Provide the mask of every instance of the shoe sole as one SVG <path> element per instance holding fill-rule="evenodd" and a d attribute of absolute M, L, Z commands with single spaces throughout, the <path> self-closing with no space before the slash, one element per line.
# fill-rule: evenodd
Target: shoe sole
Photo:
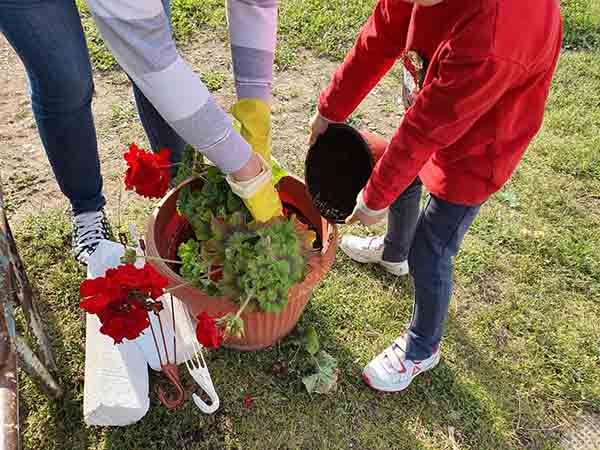
<path fill-rule="evenodd" d="M 411 378 L 406 386 L 398 389 L 389 389 L 375 386 L 365 372 L 362 373 L 362 377 L 363 381 L 367 384 L 367 386 L 379 393 L 398 393 L 403 391 L 407 389 L 411 385 L 413 380 L 420 375 L 426 372 L 435 368 L 439 364 L 441 357 L 438 357 L 432 365 L 418 373 L 418 374 Z"/>
<path fill-rule="evenodd" d="M 389 268 L 384 265 L 384 261 L 380 260 L 376 260 L 374 261 L 368 258 L 364 258 L 359 255 L 355 254 L 344 248 L 344 246 L 340 245 L 340 249 L 351 259 L 356 262 L 362 264 L 377 264 L 381 267 L 388 273 L 395 276 L 404 276 L 408 275 L 408 271 L 398 273 Z"/>

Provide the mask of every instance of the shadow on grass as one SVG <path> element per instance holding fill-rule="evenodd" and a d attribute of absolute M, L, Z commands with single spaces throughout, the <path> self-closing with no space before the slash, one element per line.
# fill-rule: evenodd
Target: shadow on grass
<path fill-rule="evenodd" d="M 409 281 L 390 276 L 379 268 L 350 264 L 341 254 L 332 273 L 321 287 L 330 293 L 312 300 L 302 318 L 301 325 L 312 324 L 317 329 L 323 348 L 338 360 L 341 371 L 338 391 L 329 397 L 306 394 L 300 378 L 311 370 L 310 360 L 290 337 L 270 349 L 254 353 L 241 353 L 222 349 L 208 355 L 208 364 L 222 401 L 221 409 L 214 416 L 205 416 L 189 401 L 181 411 L 169 412 L 159 405 L 152 389 L 150 411 L 138 424 L 123 428 L 86 428 L 82 416 L 84 355 L 83 351 L 84 331 L 78 316 L 78 282 L 84 276 L 68 256 L 68 224 L 61 223 L 62 218 L 48 217 L 43 227 L 32 226 L 21 238 L 24 257 L 33 280 L 42 294 L 42 310 L 56 350 L 66 395 L 61 401 L 47 401 L 32 385 L 26 383 L 24 395 L 25 440 L 29 448 L 126 450 L 131 449 L 282 449 L 381 449 L 385 448 L 426 450 L 434 442 L 440 446 L 448 444 L 448 427 L 454 427 L 456 442 L 468 448 L 488 449 L 540 448 L 539 440 L 509 432 L 516 410 L 506 405 L 514 397 L 514 378 L 505 376 L 491 360 L 485 358 L 458 321 L 451 320 L 449 340 L 456 349 L 436 370 L 419 377 L 406 393 L 381 396 L 363 384 L 359 374 L 367 360 L 382 348 L 364 350 L 370 339 L 362 314 L 369 304 L 351 305 L 369 292 L 360 293 L 345 303 L 342 284 L 365 280 L 387 298 L 374 305 L 382 322 L 391 322 L 399 335 L 410 316 L 412 297 Z M 290 372 L 282 377 L 272 372 L 273 364 L 281 359 L 290 362 Z M 523 410 L 519 422 L 536 425 L 539 421 L 532 412 Z M 478 361 L 467 373 L 458 373 L 466 364 L 457 364 L 457 360 Z M 193 390 L 192 383 L 183 366 L 181 374 L 188 391 Z M 253 397 L 253 406 L 245 407 L 245 396 Z M 376 339 L 388 340 L 384 327 Z M 156 386 L 157 376 L 151 375 L 151 386 Z M 329 309 L 328 301 L 338 302 Z"/>
<path fill-rule="evenodd" d="M 416 379 L 413 386 L 403 393 L 381 396 L 374 393 L 362 394 L 363 400 L 373 408 L 391 409 L 396 412 L 398 422 L 418 417 L 431 434 L 443 434 L 469 448 L 496 450 L 518 448 L 539 449 L 556 436 L 542 430 L 539 414 L 529 409 L 521 410 L 515 388 L 518 381 L 518 374 L 507 375 L 495 362 L 484 356 L 479 347 L 470 340 L 469 334 L 460 320 L 450 319 L 448 339 L 455 350 L 446 355 L 453 360 L 460 360 L 460 364 L 442 362 L 435 370 Z M 389 306 L 411 309 L 413 300 L 411 282 L 407 279 L 400 281 L 377 267 L 356 265 L 350 267 L 343 265 L 337 267 L 337 275 L 353 275 L 357 273 L 370 277 L 377 277 L 386 288 L 398 297 L 400 305 Z M 353 363 L 357 355 L 344 344 L 339 343 L 331 332 L 323 334 L 328 328 L 326 319 L 310 313 L 312 322 L 317 324 L 324 341 L 329 342 L 331 353 L 345 363 L 343 371 L 353 379 L 346 382 L 356 391 L 365 390 L 358 376 L 362 368 Z M 465 361 L 478 361 L 471 368 Z M 404 326 L 408 324 L 409 314 L 402 314 L 406 319 Z M 397 335 L 401 334 L 404 328 L 398 328 Z M 462 373 L 464 367 L 468 368 Z"/>

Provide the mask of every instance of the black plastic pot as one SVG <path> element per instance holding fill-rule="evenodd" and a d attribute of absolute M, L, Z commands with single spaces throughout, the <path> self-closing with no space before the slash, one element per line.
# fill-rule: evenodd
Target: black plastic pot
<path fill-rule="evenodd" d="M 332 124 L 309 150 L 305 162 L 305 180 L 309 195 L 322 216 L 331 222 L 342 223 L 352 212 L 356 204 L 356 198 L 367 182 L 375 165 L 384 153 L 388 144 L 386 140 L 375 134 L 364 131 L 358 131 L 346 124 Z"/>

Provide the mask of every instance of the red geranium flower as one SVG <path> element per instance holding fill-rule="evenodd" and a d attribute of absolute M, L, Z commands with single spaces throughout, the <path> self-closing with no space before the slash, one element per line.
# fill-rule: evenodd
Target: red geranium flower
<path fill-rule="evenodd" d="M 169 159 L 170 154 L 170 150 L 165 148 L 156 153 L 146 151 L 137 147 L 135 144 L 131 144 L 128 151 L 124 154 L 124 158 L 127 163 L 127 168 L 125 178 L 126 189 L 133 190 L 140 195 L 149 198 L 160 198 L 167 192 L 170 180 L 170 167 L 171 163 Z"/>
<path fill-rule="evenodd" d="M 125 337 L 131 340 L 136 338 L 149 326 L 148 311 L 160 309 L 156 301 L 163 293 L 169 281 L 148 264 L 139 269 L 132 264 L 127 264 L 106 271 L 105 276 L 83 281 L 80 287 L 80 294 L 84 298 L 80 303 L 80 307 L 90 313 L 98 316 L 102 325 L 100 332 L 114 338 L 115 343 L 121 343 Z"/>
<path fill-rule="evenodd" d="M 135 290 L 146 297 L 156 299 L 164 294 L 164 290 L 168 284 L 168 279 L 159 274 L 151 265 L 147 263 L 140 269 L 131 264 L 122 265 L 116 268 L 107 270 L 106 274 L 111 280 L 115 280 L 122 287 Z"/>
<path fill-rule="evenodd" d="M 83 281 L 80 286 L 80 295 L 85 299 L 79 303 L 81 307 L 90 313 L 97 314 L 106 308 L 110 303 L 123 297 L 126 295 L 120 284 L 115 282 L 114 280 L 103 277 L 101 277 L 94 279 L 88 279 Z"/>
<path fill-rule="evenodd" d="M 199 342 L 205 347 L 209 349 L 214 349 L 218 348 L 222 339 L 223 335 L 217 326 L 215 318 L 210 317 L 205 311 L 196 316 L 198 321 L 196 329 L 196 336 Z"/>
<path fill-rule="evenodd" d="M 142 303 L 138 300 L 125 300 L 112 303 L 103 311 L 98 315 L 102 324 L 100 332 L 113 338 L 116 343 L 122 343 L 124 338 L 132 340 L 138 337 L 150 324 L 147 311 Z"/>

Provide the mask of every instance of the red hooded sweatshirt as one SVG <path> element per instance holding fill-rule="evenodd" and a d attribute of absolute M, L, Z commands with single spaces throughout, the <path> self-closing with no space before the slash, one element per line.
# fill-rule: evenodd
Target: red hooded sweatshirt
<path fill-rule="evenodd" d="M 449 202 L 468 205 L 481 204 L 506 183 L 530 142 L 541 126 L 545 105 L 561 48 L 562 26 L 558 0 L 447 0 L 433 7 L 421 7 L 399 0 L 380 0 L 353 47 L 319 99 L 319 112 L 328 120 L 343 122 L 399 58 L 409 52 L 416 52 L 426 63 L 426 71 L 419 90 L 363 191 L 363 200 L 368 208 L 378 210 L 386 208 L 419 176 L 430 193 Z"/>

